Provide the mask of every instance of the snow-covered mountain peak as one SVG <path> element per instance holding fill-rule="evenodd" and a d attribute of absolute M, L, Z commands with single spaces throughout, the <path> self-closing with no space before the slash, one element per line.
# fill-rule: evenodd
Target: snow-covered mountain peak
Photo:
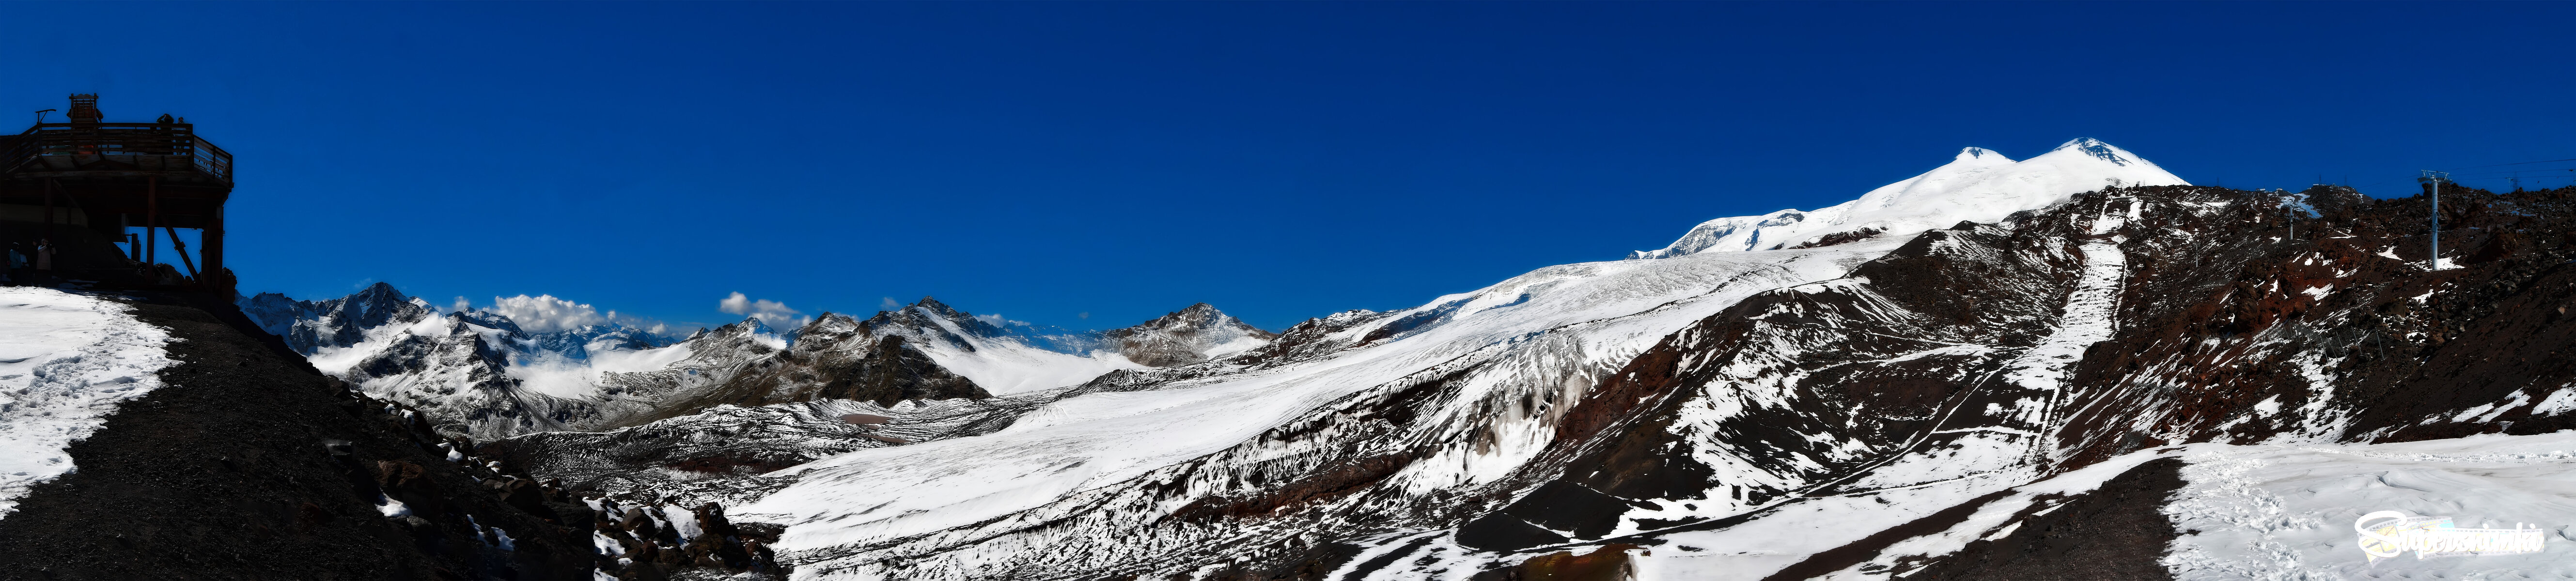
<path fill-rule="evenodd" d="M 1103 332 L 1109 346 L 1132 361 L 1146 366 L 1165 367 L 1203 362 L 1267 345 L 1277 335 L 1254 327 L 1202 302 L 1131 327 Z"/>
<path fill-rule="evenodd" d="M 771 327 L 757 317 L 749 317 L 741 321 L 721 326 L 691 338 L 690 342 L 707 341 L 723 341 L 732 342 L 749 341 L 769 344 L 773 349 L 784 349 L 790 341 L 786 335 Z"/>
<path fill-rule="evenodd" d="M 852 332 L 860 328 L 860 322 L 853 317 L 835 312 L 826 311 L 818 315 L 797 332 L 800 337 L 838 336 Z"/>
<path fill-rule="evenodd" d="M 441 425 L 485 437 L 566 428 L 597 417 L 608 398 L 596 386 L 600 373 L 649 371 L 692 353 L 733 345 L 743 351 L 776 351 L 786 340 L 754 320 L 696 333 L 688 346 L 670 350 L 671 341 L 647 330 L 612 323 L 533 333 L 505 315 L 487 310 L 445 312 L 386 283 L 376 283 L 348 296 L 317 301 L 299 301 L 274 292 L 239 298 L 240 310 L 263 329 L 280 336 L 324 373 L 349 382 L 370 395 L 421 407 Z"/>
<path fill-rule="evenodd" d="M 2087 137 L 2071 140 L 2053 149 L 2051 153 L 2066 151 L 2079 152 L 2115 165 L 2125 166 L 2136 160 L 2135 155 L 2117 147 L 2093 138 Z"/>
<path fill-rule="evenodd" d="M 425 302 L 404 294 L 390 284 L 378 282 L 348 296 L 320 301 L 299 301 L 278 293 L 263 293 L 238 299 L 237 306 L 265 331 L 281 336 L 293 350 L 310 355 L 324 348 L 347 347 L 366 340 L 368 329 L 418 322 L 437 313 Z"/>
<path fill-rule="evenodd" d="M 1247 324 L 1242 323 L 1207 303 L 1202 302 L 1122 330 L 1160 330 L 1173 331 L 1210 329 L 1225 326 L 1234 326 L 1244 328 L 1252 328 Z"/>
<path fill-rule="evenodd" d="M 1963 222 L 1995 222 L 2015 212 L 2045 208 L 2062 202 L 2075 193 L 2127 186 L 2188 185 L 2185 181 L 2133 153 L 2093 138 L 2078 138 L 2030 159 L 2018 161 L 1976 146 L 1963 149 L 1950 162 L 1919 175 L 1868 191 L 1853 201 L 1808 212 L 1784 210 L 1765 215 L 1721 218 L 1702 223 L 1664 249 L 1633 252 L 1630 259 L 1667 258 L 1706 251 L 1752 251 L 1836 244 L 1879 235 L 1908 235 Z"/>

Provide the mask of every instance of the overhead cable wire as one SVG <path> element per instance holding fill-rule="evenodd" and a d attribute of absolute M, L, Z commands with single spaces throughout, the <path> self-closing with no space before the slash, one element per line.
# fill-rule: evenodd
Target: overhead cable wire
<path fill-rule="evenodd" d="M 2561 162 L 2576 161 L 2576 157 L 2570 159 L 2550 160 L 2526 162 L 2522 162 L 2476 166 L 2470 166 L 2455 168 L 2451 168 L 2452 170 L 2467 169 L 2516 165 L 2522 165 L 2544 163 Z"/>

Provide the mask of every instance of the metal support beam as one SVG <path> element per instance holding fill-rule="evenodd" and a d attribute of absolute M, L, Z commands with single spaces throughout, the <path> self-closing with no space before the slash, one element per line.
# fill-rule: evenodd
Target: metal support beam
<path fill-rule="evenodd" d="M 194 263 L 186 253 L 184 244 L 173 228 L 164 226 L 163 230 L 169 234 L 174 248 L 174 252 L 187 268 L 191 279 L 202 280 Z"/>
<path fill-rule="evenodd" d="M 2428 195 L 2431 199 L 2430 228 L 2430 255 L 2428 259 L 2428 270 L 2441 270 L 2442 264 L 2439 249 L 2439 197 L 2441 185 L 2449 181 L 2449 173 L 2430 170 L 2422 170 L 2422 176 L 2418 179 L 2428 185 Z"/>
<path fill-rule="evenodd" d="M 157 264 L 157 235 L 158 222 L 157 201 L 157 176 L 147 180 L 147 203 L 145 231 L 145 248 L 144 261 L 146 265 Z"/>

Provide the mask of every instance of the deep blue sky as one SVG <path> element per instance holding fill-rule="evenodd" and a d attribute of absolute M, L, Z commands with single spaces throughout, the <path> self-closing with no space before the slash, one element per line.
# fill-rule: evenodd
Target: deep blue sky
<path fill-rule="evenodd" d="M 100 92 L 111 120 L 182 114 L 239 157 L 230 259 L 245 288 L 321 299 L 379 279 L 436 302 L 543 293 L 680 324 L 727 323 L 716 302 L 736 291 L 804 311 L 874 312 L 883 299 L 933 295 L 965 310 L 1076 328 L 1119 327 L 1203 300 L 1272 330 L 1333 310 L 1403 308 L 1550 264 L 1612 259 L 1665 244 L 1702 219 L 1828 205 L 1935 166 L 1970 144 L 2024 159 L 2070 138 L 2095 135 L 2198 183 L 2287 188 L 2347 179 L 2383 196 L 2409 193 L 2414 170 L 2576 157 L 2576 63 L 2565 40 L 2576 4 L 2140 4 L 1228 3 L 216 4 L 46 3 L 9 6 L 0 102 L 21 111 L 61 107 L 66 92 Z"/>

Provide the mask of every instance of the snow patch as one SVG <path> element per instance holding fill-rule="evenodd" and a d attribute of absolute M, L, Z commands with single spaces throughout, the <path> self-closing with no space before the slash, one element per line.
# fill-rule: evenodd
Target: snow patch
<path fill-rule="evenodd" d="M 2554 415 L 2567 412 L 2576 409 L 2576 386 L 2562 388 L 2554 392 L 2531 410 L 2530 414 L 2534 416 Z"/>

